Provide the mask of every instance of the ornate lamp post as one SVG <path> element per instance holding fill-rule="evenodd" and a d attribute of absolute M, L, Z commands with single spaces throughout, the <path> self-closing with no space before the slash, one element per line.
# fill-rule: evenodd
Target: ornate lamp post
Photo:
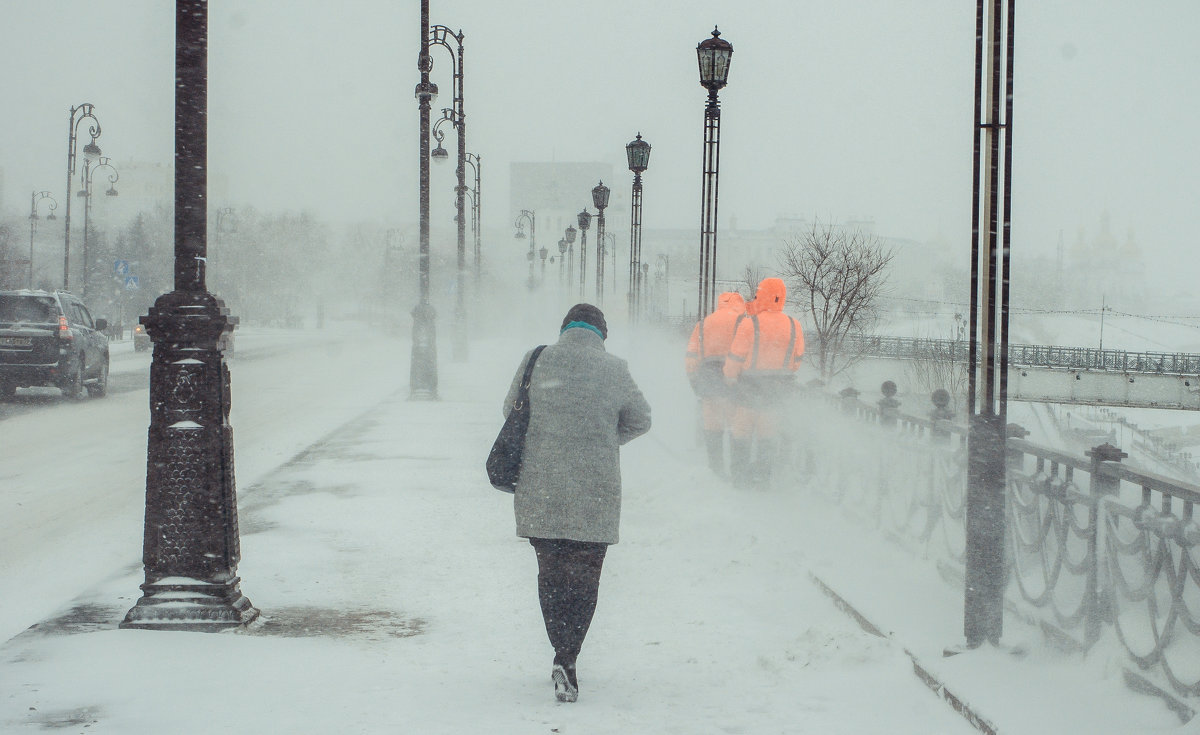
<path fill-rule="evenodd" d="M 516 230 L 514 237 L 518 239 L 525 239 L 524 224 L 527 220 L 530 230 L 529 239 L 530 243 L 527 258 L 529 265 L 528 287 L 531 291 L 536 285 L 534 274 L 534 267 L 536 240 L 536 212 L 532 210 L 521 210 L 514 223 Z"/>
<path fill-rule="evenodd" d="M 30 233 L 30 244 L 28 268 L 28 277 L 27 288 L 32 289 L 33 285 L 34 237 L 38 215 L 38 205 L 43 201 L 48 201 L 48 208 L 49 212 L 46 217 L 47 220 L 56 220 L 54 212 L 57 208 L 57 202 L 51 195 L 50 191 L 32 191 L 31 196 Z"/>
<path fill-rule="evenodd" d="M 597 222 L 597 255 L 596 282 L 596 302 L 598 306 L 603 304 L 604 278 L 604 267 L 605 263 L 603 255 L 605 228 L 604 210 L 608 205 L 610 194 L 610 188 L 605 186 L 601 180 L 598 185 L 592 189 L 593 204 L 598 209 Z"/>
<path fill-rule="evenodd" d="M 716 257 L 717 253 L 717 220 L 720 128 L 720 111 L 717 91 L 726 85 L 733 48 L 731 44 L 720 37 L 719 32 L 715 27 L 711 37 L 700 42 L 697 47 L 700 82 L 709 92 L 705 113 L 705 124 L 702 193 L 702 214 L 698 309 L 698 319 L 703 319 L 715 306 Z"/>
<path fill-rule="evenodd" d="M 547 248 L 543 246 L 538 252 L 540 258 L 541 264 L 539 284 L 544 284 L 545 278 L 546 263 L 549 252 Z"/>
<path fill-rule="evenodd" d="M 481 172 L 481 156 L 467 151 L 465 155 L 466 162 L 471 166 L 474 176 L 474 183 L 470 192 L 471 206 L 471 217 L 474 259 L 474 275 L 477 289 L 481 278 L 481 194 L 480 190 Z"/>
<path fill-rule="evenodd" d="M 176 45 L 174 262 L 174 290 L 159 297 L 147 315 L 140 318 L 154 345 L 150 379 L 150 420 L 147 463 L 143 594 L 120 625 L 126 628 L 214 631 L 246 624 L 259 614 L 240 590 L 236 569 L 240 556 L 234 477 L 232 431 L 228 421 L 231 407 L 230 374 L 218 341 L 235 327 L 236 319 L 228 315 L 222 302 L 206 289 L 207 105 L 207 0 L 176 0 Z"/>
<path fill-rule="evenodd" d="M 571 282 L 575 277 L 574 262 L 574 244 L 577 238 L 578 230 L 573 226 L 568 226 L 565 231 L 564 235 L 567 246 L 567 278 L 568 286 L 572 285 Z"/>
<path fill-rule="evenodd" d="M 584 291 L 586 279 L 587 265 L 587 254 L 586 239 L 592 216 L 585 208 L 577 216 L 577 220 L 581 236 L 579 282 L 579 298 L 581 302 L 584 298 Z"/>
<path fill-rule="evenodd" d="M 450 122 L 458 132 L 455 198 L 457 239 L 456 298 L 455 307 L 455 326 L 453 344 L 453 357 L 459 361 L 467 359 L 469 349 L 465 297 L 466 284 L 465 201 L 467 188 L 465 183 L 466 167 L 466 129 L 463 90 L 463 43 L 464 35 L 461 30 L 456 33 L 442 25 L 434 25 L 429 30 L 428 45 L 438 45 L 450 52 L 453 66 L 452 107 L 442 109 L 442 117 L 433 128 L 439 146 L 431 155 L 441 154 L 436 160 L 447 158 L 441 144 L 443 137 L 438 127 L 444 122 Z M 455 39 L 455 48 L 451 47 L 448 39 Z"/>
<path fill-rule="evenodd" d="M 96 163 L 86 159 L 82 176 L 84 188 L 77 192 L 77 196 L 84 198 L 85 204 L 83 243 L 83 274 L 82 295 L 86 298 L 90 276 L 89 240 L 90 224 L 90 212 L 92 193 L 92 178 L 98 169 L 105 167 L 110 170 L 108 177 L 110 185 L 106 192 L 107 196 L 118 196 L 115 184 L 119 179 L 119 173 L 110 163 L 109 157 L 99 157 Z"/>
<path fill-rule="evenodd" d="M 641 253 L 642 185 L 641 175 L 647 168 L 652 145 L 643 140 L 639 132 L 635 140 L 626 145 L 628 166 L 634 175 L 631 202 L 631 222 L 629 274 L 629 309 L 632 321 L 636 322 L 639 309 L 640 282 L 639 269 Z"/>
<path fill-rule="evenodd" d="M 89 130 L 91 141 L 83 147 L 84 160 L 96 160 L 101 154 L 101 150 L 96 144 L 96 140 L 101 134 L 101 127 L 94 113 L 94 105 L 90 103 L 70 107 L 69 126 L 66 193 L 65 207 L 63 290 L 69 290 L 70 218 L 72 188 L 71 179 L 75 173 L 77 160 L 77 135 L 78 129 L 85 119 L 90 119 Z"/>
<path fill-rule="evenodd" d="M 428 0 L 421 0 L 420 50 L 417 62 L 420 79 L 415 91 L 419 112 L 418 170 L 419 180 L 419 301 L 413 312 L 412 350 L 410 368 L 410 399 L 436 400 L 438 380 L 436 357 L 436 312 L 429 300 L 430 280 L 429 215 L 430 143 L 430 107 L 437 94 L 437 85 L 430 82 L 429 73 L 432 68 L 429 46 Z"/>
<path fill-rule="evenodd" d="M 565 236 L 558 241 L 559 259 L 559 273 L 560 289 L 562 288 L 565 282 L 566 264 L 566 256 L 568 248 L 568 245 Z"/>

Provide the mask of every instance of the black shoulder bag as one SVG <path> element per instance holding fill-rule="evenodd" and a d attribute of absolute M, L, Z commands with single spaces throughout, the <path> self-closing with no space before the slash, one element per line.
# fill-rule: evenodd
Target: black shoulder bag
<path fill-rule="evenodd" d="M 530 417 L 529 398 L 530 380 L 534 365 L 545 345 L 540 345 L 534 349 L 526 366 L 516 399 L 492 447 L 486 462 L 486 469 L 492 486 L 501 491 L 513 493 L 521 471 L 523 451 Z"/>

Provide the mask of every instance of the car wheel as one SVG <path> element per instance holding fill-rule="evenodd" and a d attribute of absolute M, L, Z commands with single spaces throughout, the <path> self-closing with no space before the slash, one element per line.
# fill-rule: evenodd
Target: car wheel
<path fill-rule="evenodd" d="M 101 398 L 106 396 L 109 373 L 109 363 L 106 359 L 103 364 L 99 375 L 95 383 L 87 385 L 87 391 L 90 396 L 94 398 Z"/>
<path fill-rule="evenodd" d="M 71 400 L 80 400 L 85 396 L 84 387 L 84 366 L 81 358 L 77 364 L 68 382 L 61 387 L 63 398 Z"/>

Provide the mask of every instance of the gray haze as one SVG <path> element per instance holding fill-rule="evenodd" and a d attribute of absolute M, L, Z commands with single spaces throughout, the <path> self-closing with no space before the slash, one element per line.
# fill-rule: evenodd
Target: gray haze
<path fill-rule="evenodd" d="M 612 186 L 628 186 L 623 147 L 639 130 L 654 146 L 645 186 L 645 227 L 697 227 L 704 91 L 698 83 L 694 47 L 717 24 L 735 49 L 729 85 L 723 92 L 721 224 L 763 229 L 785 214 L 824 219 L 874 218 L 880 235 L 966 245 L 970 235 L 971 143 L 975 3 L 965 0 L 875 1 L 758 0 L 737 5 L 709 0 L 589 3 L 497 3 L 492 0 L 432 0 L 431 21 L 467 32 L 466 84 L 469 148 L 484 157 L 484 225 L 509 228 L 508 165 L 511 161 L 608 161 L 623 173 Z M 1190 243 L 1200 223 L 1193 196 L 1200 183 L 1200 150 L 1189 130 L 1200 113 L 1193 70 L 1200 66 L 1200 3 L 1184 0 L 1071 2 L 1047 0 L 1017 7 L 1013 188 L 1013 254 L 1052 257 L 1062 231 L 1069 245 L 1081 228 L 1094 234 L 1106 213 L 1118 241 L 1134 235 L 1152 280 L 1182 284 L 1194 260 Z M 228 179 L 228 205 L 309 211 L 326 220 L 406 223 L 416 219 L 416 107 L 413 97 L 419 14 L 416 0 L 288 0 L 210 3 L 210 166 Z M 50 189 L 61 199 L 65 175 L 65 121 L 71 104 L 96 103 L 105 154 L 124 160 L 169 162 L 172 154 L 173 4 L 162 0 L 6 2 L 0 27 L 0 66 L 4 71 L 0 141 L 4 214 L 19 214 L 31 189 Z M 435 171 L 434 223 L 450 221 L 452 165 Z M 450 59 L 436 48 L 434 79 L 443 90 L 434 107 L 450 105 Z"/>

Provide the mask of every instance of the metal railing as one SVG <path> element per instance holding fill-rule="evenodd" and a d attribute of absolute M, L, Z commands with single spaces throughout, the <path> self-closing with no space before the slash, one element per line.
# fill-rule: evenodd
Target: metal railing
<path fill-rule="evenodd" d="M 1008 603 L 1015 611 L 1087 649 L 1108 636 L 1115 637 L 1143 676 L 1181 697 L 1200 697 L 1200 528 L 1194 515 L 1200 487 L 1131 468 L 1121 463 L 1126 454 L 1105 443 L 1079 456 L 1026 441 L 1021 428 L 1010 424 L 1007 442 L 1007 551 L 1010 580 Z M 966 428 L 948 421 L 905 414 L 895 399 L 881 399 L 875 406 L 860 400 L 852 389 L 838 396 L 809 393 L 805 424 L 822 425 L 822 430 L 797 437 L 798 460 L 806 464 L 812 484 L 847 510 L 916 553 L 961 574 L 965 550 Z M 833 428 L 839 422 L 854 432 L 850 443 Z"/>
<path fill-rule="evenodd" d="M 1200 354 L 1190 353 L 1145 352 L 1045 345 L 1010 344 L 1008 359 L 1011 367 L 1041 367 L 1083 370 L 1100 370 L 1133 373 L 1173 375 L 1200 375 Z M 848 336 L 843 342 L 840 351 L 850 355 L 872 358 L 968 362 L 969 343 L 962 340 L 935 339 L 873 335 Z M 662 316 L 659 323 L 673 330 L 690 331 L 696 322 L 694 316 Z M 813 352 L 819 345 L 818 335 L 805 333 L 806 351 Z"/>

